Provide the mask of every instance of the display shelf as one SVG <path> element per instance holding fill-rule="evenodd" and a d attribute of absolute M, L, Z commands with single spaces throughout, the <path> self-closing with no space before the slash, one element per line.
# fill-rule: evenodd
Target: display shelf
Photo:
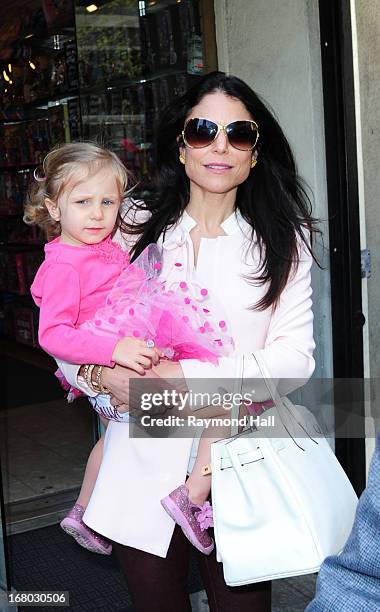
<path fill-rule="evenodd" d="M 60 92 L 55 96 L 42 98 L 25 104 L 21 107 L 12 111 L 13 115 L 4 110 L 0 110 L 0 124 L 5 124 L 3 125 L 18 123 L 40 119 L 46 117 L 46 110 L 60 103 L 65 103 L 70 100 L 78 97 L 80 89 L 76 88 L 70 91 Z"/>
<path fill-rule="evenodd" d="M 13 33 L 13 38 L 7 41 L 6 60 L 0 60 L 2 79 L 0 79 L 0 118 L 4 121 L 21 120 L 38 114 L 38 107 L 56 99 L 77 94 L 78 81 L 74 13 L 74 6 L 69 7 L 66 1 L 65 8 L 63 4 L 45 3 L 43 13 L 35 9 L 39 15 L 38 19 L 28 23 L 26 31 L 32 26 L 31 35 L 24 36 L 24 25 L 19 26 L 20 31 Z M 65 15 L 63 20 L 57 17 L 60 7 L 65 9 L 69 8 Z M 25 15 L 20 15 L 21 25 L 25 20 Z"/>
<path fill-rule="evenodd" d="M 27 44 L 33 46 L 39 46 L 50 38 L 59 35 L 65 35 L 69 36 L 75 32 L 72 21 L 72 9 L 63 19 L 59 18 L 59 22 L 48 24 L 42 16 L 33 22 L 30 18 L 33 11 L 36 14 L 41 11 L 40 6 L 33 6 L 32 0 L 25 0 L 26 5 L 20 14 L 17 10 L 17 4 L 21 4 L 16 0 L 12 0 L 12 5 L 8 16 L 14 19 L 18 17 L 21 26 L 19 30 L 8 45 L 17 49 L 21 45 Z M 13 14 L 14 10 L 18 12 Z"/>
<path fill-rule="evenodd" d="M 165 69 L 161 71 L 158 71 L 153 74 L 148 74 L 139 78 L 133 79 L 126 77 L 122 77 L 111 79 L 97 81 L 94 85 L 88 86 L 81 85 L 80 92 L 81 96 L 106 92 L 110 91 L 114 89 L 129 88 L 135 87 L 139 85 L 147 85 L 152 82 L 171 76 L 187 75 L 185 67 L 177 67 L 172 69 Z"/>
<path fill-rule="evenodd" d="M 31 111 L 26 111 L 20 108 L 21 109 L 14 109 L 10 112 L 0 110 L 0 125 L 6 125 L 13 124 L 35 119 L 41 119 L 46 115 L 46 111 L 37 108 Z"/>
<path fill-rule="evenodd" d="M 57 92 L 57 95 L 43 98 L 31 102 L 24 105 L 24 109 L 27 111 L 30 110 L 43 108 L 45 109 L 55 105 L 57 103 L 62 103 L 66 102 L 70 99 L 78 97 L 79 93 L 79 88 L 74 88 L 66 91 Z"/>
<path fill-rule="evenodd" d="M 53 47 L 58 43 L 61 44 L 75 37 L 75 27 L 57 27 L 57 28 L 34 34 L 28 38 L 18 39 L 12 44 L 17 47 L 21 43 L 25 43 L 26 39 L 29 45 L 34 49 L 47 49 L 60 50 Z M 59 39 L 57 42 L 57 35 Z"/>

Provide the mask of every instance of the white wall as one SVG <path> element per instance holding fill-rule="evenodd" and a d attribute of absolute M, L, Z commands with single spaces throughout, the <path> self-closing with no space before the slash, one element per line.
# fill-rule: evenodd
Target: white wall
<path fill-rule="evenodd" d="M 358 74 L 355 85 L 359 96 L 360 112 L 358 123 L 361 164 L 359 168 L 359 173 L 362 184 L 361 203 L 364 210 L 362 226 L 364 230 L 362 237 L 363 247 L 367 246 L 371 250 L 372 260 L 372 274 L 368 281 L 368 311 L 370 370 L 372 376 L 379 376 L 380 372 L 380 285 L 379 281 L 380 261 L 380 175 L 379 171 L 380 159 L 380 24 L 380 4 L 378 0 L 356 0 L 352 3 L 356 24 L 357 47 L 356 52 Z"/>
<path fill-rule="evenodd" d="M 242 78 L 260 95 L 267 101 L 274 111 L 293 148 L 300 173 L 310 186 L 314 195 L 314 215 L 327 220 L 327 201 L 325 167 L 324 129 L 319 29 L 318 0 L 214 0 L 219 69 Z M 315 327 L 317 369 L 315 377 L 332 377 L 331 311 L 330 306 L 330 276 L 328 270 L 322 271 L 315 267 L 313 273 Z M 319 247 L 318 253 L 323 259 L 323 265 L 328 266 L 328 231 L 326 222 L 323 227 L 325 247 L 324 254 Z"/>
<path fill-rule="evenodd" d="M 379 278 L 380 268 L 380 143 L 380 5 L 378 0 L 351 0 L 351 8 L 353 27 L 353 42 L 355 77 L 356 109 L 358 152 L 358 168 L 361 235 L 361 248 L 369 248 L 372 256 L 372 272 L 369 280 L 363 280 L 363 295 L 364 311 L 367 321 L 365 328 L 365 377 L 380 378 L 380 288 Z M 374 425 L 370 418 L 367 418 L 367 463 L 368 465 L 374 446 Z M 378 398 L 375 409 L 378 415 Z"/>

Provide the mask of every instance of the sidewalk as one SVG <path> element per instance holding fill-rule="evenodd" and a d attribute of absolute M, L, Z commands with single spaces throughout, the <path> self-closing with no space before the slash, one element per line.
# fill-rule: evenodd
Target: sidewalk
<path fill-rule="evenodd" d="M 300 577 L 274 581 L 272 587 L 272 612 L 304 612 L 306 606 L 314 596 L 315 588 L 316 575 L 309 575 Z M 205 591 L 200 591 L 191 595 L 192 608 L 193 612 L 209 612 L 209 608 L 207 604 L 207 597 Z"/>
<path fill-rule="evenodd" d="M 119 569 L 115 556 L 106 557 L 91 553 L 78 545 L 60 529 L 57 524 L 49 527 L 10 536 L 9 541 L 12 586 L 17 590 L 34 590 L 70 591 L 70 612 L 134 612 L 124 578 Z M 272 612 L 303 612 L 308 602 L 312 599 L 314 592 L 315 575 L 288 579 L 273 581 Z M 193 612 L 208 612 L 207 598 L 203 590 L 196 562 L 192 559 L 190 565 L 188 589 L 191 594 Z M 54 608 L 43 608 L 47 612 Z"/>

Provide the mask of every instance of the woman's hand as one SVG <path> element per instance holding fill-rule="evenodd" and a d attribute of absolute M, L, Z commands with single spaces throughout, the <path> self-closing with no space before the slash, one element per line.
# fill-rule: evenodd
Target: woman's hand
<path fill-rule="evenodd" d="M 158 366 L 154 367 L 150 370 L 146 370 L 143 377 L 128 368 L 116 365 L 112 368 L 104 367 L 102 373 L 101 383 L 111 392 L 111 404 L 117 407 L 118 412 L 123 413 L 129 411 L 135 415 L 141 414 L 141 399 L 142 392 L 160 394 L 164 398 L 166 393 L 175 391 L 177 393 L 183 393 L 188 391 L 180 364 L 166 360 L 162 360 Z M 150 408 L 150 413 L 164 414 L 170 407 L 165 404 Z M 140 385 L 129 385 L 131 379 L 142 381 Z"/>
<path fill-rule="evenodd" d="M 152 368 L 153 373 L 157 375 L 162 381 L 162 388 L 164 388 L 168 391 L 183 395 L 188 393 L 188 388 L 181 365 L 177 362 L 164 359 L 157 365 Z"/>
<path fill-rule="evenodd" d="M 113 368 L 103 367 L 101 382 L 111 393 L 111 404 L 118 407 L 117 408 L 120 413 L 128 412 L 130 404 L 132 407 L 137 399 L 130 396 L 130 387 L 129 383 L 130 379 L 158 378 L 158 376 L 151 370 L 144 371 L 144 375 L 140 375 L 128 368 L 116 365 Z"/>
<path fill-rule="evenodd" d="M 158 365 L 153 367 L 153 372 L 160 377 L 166 379 L 166 380 L 175 379 L 176 382 L 180 383 L 181 387 L 184 381 L 184 377 L 182 368 L 179 362 L 174 362 L 166 359 L 162 359 Z"/>
<path fill-rule="evenodd" d="M 168 360 L 161 360 L 160 363 L 152 368 L 154 373 L 167 381 L 166 387 L 182 394 L 182 398 L 189 390 L 183 372 L 182 368 L 179 362 L 175 362 Z M 193 406 L 188 402 L 181 408 L 181 416 L 186 417 L 191 415 L 195 416 L 199 419 L 205 419 L 223 416 L 228 417 L 229 411 L 218 405 Z"/>

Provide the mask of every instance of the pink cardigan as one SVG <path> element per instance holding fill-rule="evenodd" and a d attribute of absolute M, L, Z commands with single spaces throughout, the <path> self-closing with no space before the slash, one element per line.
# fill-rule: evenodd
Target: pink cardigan
<path fill-rule="evenodd" d="M 129 255 L 109 238 L 96 245 L 76 246 L 60 243 L 59 237 L 45 245 L 45 259 L 38 271 L 31 287 L 31 293 L 34 300 L 40 308 L 39 331 L 39 343 L 44 350 L 57 358 L 79 364 L 86 363 L 94 363 L 113 366 L 112 355 L 116 344 L 119 338 L 102 335 L 101 340 L 94 333 L 79 327 L 81 323 L 92 318 L 98 308 L 104 306 L 107 295 L 113 286 L 121 271 L 129 262 Z"/>

